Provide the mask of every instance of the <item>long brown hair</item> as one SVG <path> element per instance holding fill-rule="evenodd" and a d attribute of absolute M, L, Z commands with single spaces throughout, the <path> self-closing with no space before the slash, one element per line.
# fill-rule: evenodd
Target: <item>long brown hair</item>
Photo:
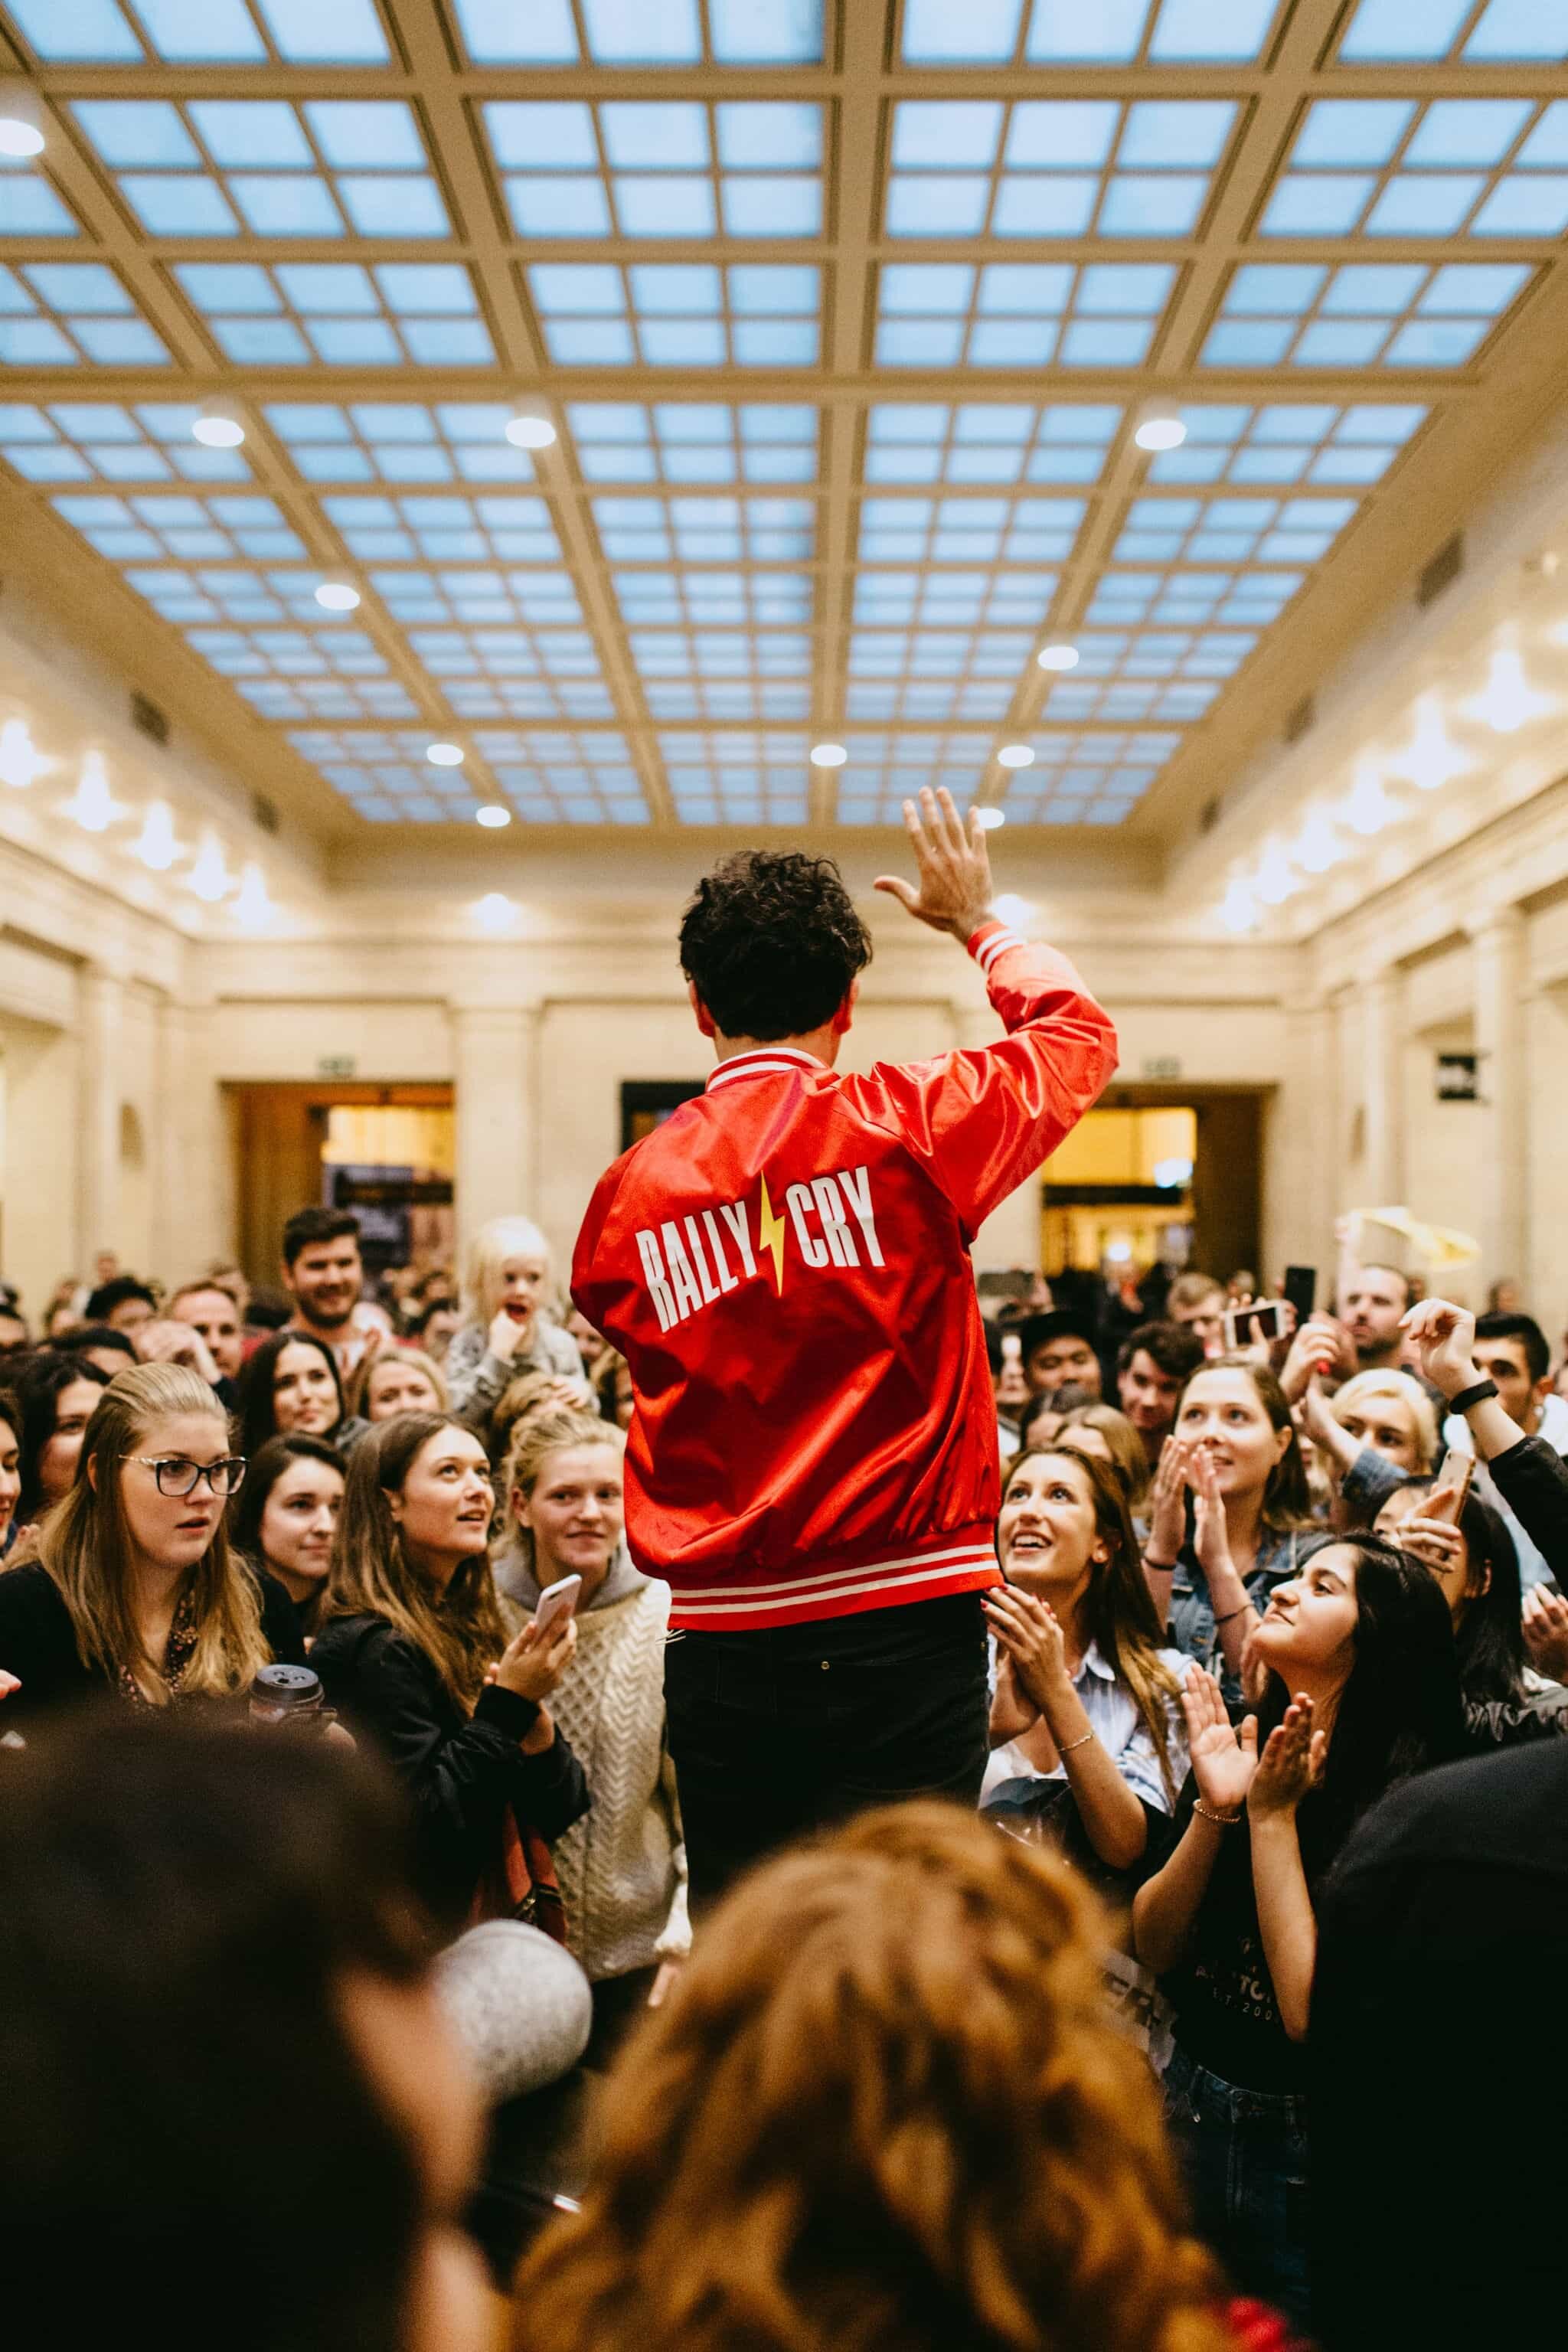
<path fill-rule="evenodd" d="M 161 1662 L 146 1657 L 132 1605 L 132 1547 L 121 1491 L 125 1457 L 142 1450 L 155 1422 L 168 1416 L 202 1414 L 227 1431 L 227 1416 L 210 1387 L 192 1370 L 165 1362 L 133 1366 L 111 1379 L 86 1426 L 72 1488 L 42 1523 L 36 1551 L 69 1610 L 79 1656 L 113 1680 L 124 1667 L 156 1691 L 162 1685 Z M 261 1631 L 259 1587 L 230 1550 L 224 1516 L 218 1517 L 208 1549 L 189 1573 L 197 1641 L 182 1679 L 182 1691 L 229 1696 L 247 1689 L 271 1655 Z"/>
<path fill-rule="evenodd" d="M 507 1639 L 486 1551 L 462 1562 L 442 1594 L 410 1563 L 387 1496 L 401 1490 L 416 1459 L 431 1439 L 448 1427 L 474 1434 L 457 1416 L 443 1413 L 404 1413 L 371 1427 L 351 1453 L 321 1619 L 323 1624 L 337 1617 L 369 1614 L 382 1618 L 430 1659 L 455 1705 L 470 1714 L 484 1684 L 486 1667 L 505 1650 Z"/>
<path fill-rule="evenodd" d="M 1082 1603 L 1085 1626 L 1105 1662 L 1128 1686 L 1152 1742 L 1168 1798 L 1174 1803 L 1176 1787 L 1169 1755 L 1169 1706 L 1179 1704 L 1181 1685 L 1160 1655 L 1163 1632 L 1142 1567 L 1141 1549 L 1131 1522 L 1125 1487 L 1115 1465 L 1070 1445 L 1070 1433 L 1065 1429 L 1055 1444 L 1018 1454 L 1008 1464 L 1003 1502 L 1021 1465 L 1045 1457 L 1069 1458 L 1089 1482 L 1098 1538 L 1108 1547 L 1105 1564 L 1090 1563 L 1090 1581 Z"/>
<path fill-rule="evenodd" d="M 1059 1859 L 997 1833 L 958 1808 L 922 1801 L 864 1815 L 814 1847 L 784 1854 L 750 1876 L 705 1924 L 669 2000 L 642 2022 L 605 2088 L 601 2158 L 580 2213 L 543 2235 L 516 2284 L 513 2352 L 1027 2352 L 1091 2343 L 1099 2352 L 1223 2352 L 1234 2343 L 1216 2306 L 1223 2289 L 1212 2258 L 1190 2233 L 1147 2063 L 1109 2013 L 1099 1963 L 1109 1939 L 1095 1899 Z"/>

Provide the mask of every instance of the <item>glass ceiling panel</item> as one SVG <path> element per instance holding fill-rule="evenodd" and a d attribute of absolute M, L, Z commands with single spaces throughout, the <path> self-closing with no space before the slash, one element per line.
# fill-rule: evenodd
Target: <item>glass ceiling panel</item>
<path fill-rule="evenodd" d="M 688 732 L 661 734 L 658 740 L 666 778 L 680 823 L 695 824 L 805 824 L 809 814 L 811 772 L 807 761 L 808 739 L 805 734 L 740 732 L 719 735 Z"/>
<path fill-rule="evenodd" d="M 510 807 L 525 822 L 542 823 L 644 824 L 649 822 L 649 813 L 629 750 L 620 735 L 480 730 L 472 737 Z"/>
<path fill-rule="evenodd" d="M 1260 53 L 1277 11 L 1278 0 L 1098 0 L 1088 7 L 1069 0 L 905 0 L 901 59 L 907 64 L 954 67 L 1023 63 L 1072 65 L 1249 62 Z"/>
<path fill-rule="evenodd" d="M 1006 774 L 1002 801 L 1010 823 L 1029 822 L 1054 824 L 1116 824 L 1131 814 L 1184 740 L 1177 731 L 1035 734 L 1030 740 L 1036 758 L 1031 767 Z"/>
<path fill-rule="evenodd" d="M 1550 0 L 1361 0 L 1341 44 L 1339 58 L 1347 64 L 1376 65 L 1454 59 L 1468 63 L 1555 62 L 1568 58 L 1568 17 Z"/>
<path fill-rule="evenodd" d="M 964 733 L 930 732 L 852 735 L 847 738 L 848 762 L 837 772 L 838 820 L 846 824 L 900 823 L 902 800 L 917 795 L 922 788 L 946 786 L 962 809 L 971 804 L 990 769 L 994 745 L 994 736 L 990 731 Z"/>
<path fill-rule="evenodd" d="M 637 364 L 689 368 L 735 365 L 782 368 L 814 365 L 819 350 L 820 270 L 811 264 L 532 263 L 526 275 L 550 356 L 557 364 L 618 367 Z"/>
<path fill-rule="evenodd" d="M 816 409 L 809 404 L 574 403 L 567 408 L 581 475 L 586 481 L 647 484 L 813 483 L 816 478 L 818 425 Z"/>
<path fill-rule="evenodd" d="M 1209 331 L 1201 363 L 1213 368 L 1319 367 L 1342 371 L 1378 367 L 1394 370 L 1461 367 L 1476 353 L 1534 275 L 1527 263 L 1454 263 L 1439 267 L 1404 262 L 1328 267 L 1317 264 L 1244 264 L 1232 272 L 1220 317 Z"/>
<path fill-rule="evenodd" d="M 1352 498 L 1188 498 L 1164 496 L 1139 498 L 1131 502 L 1111 556 L 1114 562 L 1173 564 L 1243 563 L 1282 565 L 1312 563 L 1321 559 L 1355 514 L 1358 502 Z"/>
<path fill-rule="evenodd" d="M 1076 669 L 1053 682 L 1042 708 L 1042 716 L 1054 722 L 1186 722 L 1203 717 L 1219 692 L 1220 683 L 1236 673 L 1258 643 L 1257 630 L 1079 631 L 1074 636 L 1080 658 Z"/>
<path fill-rule="evenodd" d="M 931 498 L 877 496 L 861 500 L 858 556 L 862 563 L 1058 565 L 1068 560 L 1088 507 L 1080 498 L 994 497 Z"/>
<path fill-rule="evenodd" d="M 1100 368 L 1137 366 L 1148 353 L 1177 273 L 1168 264 L 990 263 L 978 268 L 963 262 L 900 263 L 882 265 L 876 352 L 879 366 L 927 368 L 1081 366 Z"/>
<path fill-rule="evenodd" d="M 570 0 L 534 0 L 525 8 L 515 0 L 455 0 L 458 25 L 467 55 L 474 64 L 567 65 L 586 61 L 602 65 L 668 67 L 702 65 L 758 67 L 816 64 L 823 56 L 822 0 L 660 0 L 657 7 L 642 0 L 584 0 L 583 17 L 587 49 L 579 39 Z"/>
<path fill-rule="evenodd" d="M 89 482 L 249 481 L 251 471 L 240 449 L 208 449 L 191 438 L 191 428 L 200 411 L 195 404 L 139 404 L 130 408 L 110 402 L 66 401 L 39 405 L 0 403 L 0 454 L 22 478 L 34 482 L 77 483 Z"/>
<path fill-rule="evenodd" d="M 472 822 L 479 803 L 474 782 L 463 768 L 437 769 L 424 757 L 430 732 L 363 731 L 346 735 L 320 728 L 289 732 L 289 742 L 353 808 L 371 822 Z"/>
<path fill-rule="evenodd" d="M 120 497 L 105 493 L 58 493 L 51 501 L 58 512 L 100 554 L 114 562 L 242 562 L 246 559 L 307 562 L 308 552 L 271 499 L 252 495 L 173 496 L 165 493 Z"/>
<path fill-rule="evenodd" d="M 812 501 L 799 499 L 644 496 L 636 498 L 594 498 L 592 509 L 602 549 L 612 564 L 666 564 L 675 562 L 706 564 L 809 562 L 813 558 L 816 514 Z"/>
<path fill-rule="evenodd" d="M 1117 628 L 1146 624 L 1158 627 L 1189 628 L 1212 625 L 1258 630 L 1273 623 L 1307 577 L 1303 571 L 1242 572 L 1206 571 L 1110 570 L 1100 575 L 1084 617 L 1089 626 Z"/>
<path fill-rule="evenodd" d="M 889 237 L 1166 238 L 1194 234 L 1237 118 L 1233 100 L 1137 100 L 1124 105 L 1110 99 L 1019 100 L 902 100 L 896 105 L 885 229 Z"/>
<path fill-rule="evenodd" d="M 678 722 L 771 719 L 801 722 L 811 716 L 813 644 L 806 631 L 676 630 L 631 627 L 627 638 L 647 707 L 655 719 Z"/>
<path fill-rule="evenodd" d="M 1051 405 L 1040 409 L 1032 404 L 874 404 L 868 417 L 863 477 L 868 484 L 948 482 L 959 484 L 1037 482 L 1071 484 L 1098 482 L 1124 412 L 1116 404 Z"/>
<path fill-rule="evenodd" d="M 174 277 L 227 360 L 240 367 L 331 365 L 371 367 L 492 365 L 495 354 L 468 268 L 460 265 L 398 262 L 365 268 L 355 262 L 279 262 L 268 265 L 247 262 L 184 262 L 174 265 Z"/>
<path fill-rule="evenodd" d="M 1188 436 L 1180 447 L 1154 455 L 1146 477 L 1152 484 L 1369 485 L 1381 479 L 1430 412 L 1424 404 L 1296 403 L 1262 405 L 1191 404 L 1180 409 Z"/>
<path fill-rule="evenodd" d="M 1310 107 L 1258 226 L 1266 237 L 1559 238 L 1568 227 L 1568 100 L 1538 103 L 1523 97 L 1440 99 L 1423 105 L 1405 100 L 1319 100 Z"/>
<path fill-rule="evenodd" d="M 79 234 L 78 223 L 41 169 L 27 161 L 0 157 L 0 238 L 42 237 L 73 239 Z"/>
<path fill-rule="evenodd" d="M 538 496 L 402 494 L 373 497 L 333 493 L 321 499 L 321 510 L 353 557 L 366 562 L 458 564 L 560 563 L 563 561 L 547 506 Z"/>
<path fill-rule="evenodd" d="M 410 628 L 406 634 L 409 649 L 453 710 L 464 719 L 596 720 L 615 718 L 613 700 L 601 677 L 595 642 L 585 630 L 531 630 L 511 624 L 504 627 L 456 629 Z"/>
<path fill-rule="evenodd" d="M 180 102 L 147 98 L 76 100 L 69 110 L 142 230 L 152 236 L 229 238 L 243 235 L 305 241 L 358 236 L 420 240 L 448 237 L 452 228 L 412 108 L 401 100 L 319 100 L 295 105 L 278 99 L 204 99 Z"/>
<path fill-rule="evenodd" d="M 662 100 L 588 101 L 548 100 L 487 101 L 482 115 L 514 230 L 529 239 L 590 240 L 605 238 L 816 237 L 823 225 L 823 108 L 810 101 Z"/>
<path fill-rule="evenodd" d="M 363 402 L 341 405 L 321 403 L 272 403 L 263 410 L 268 424 L 286 446 L 290 463 L 306 481 L 334 484 L 532 481 L 535 470 L 530 453 L 506 441 L 505 430 L 514 413 L 510 404 Z"/>
<path fill-rule="evenodd" d="M 28 369 L 110 366 L 165 367 L 171 358 L 163 343 L 140 314 L 129 292 L 110 268 L 97 262 L 32 262 L 14 268 L 0 263 L 0 365 Z"/>
<path fill-rule="evenodd" d="M 6 11 L 37 57 L 49 62 L 138 63 L 149 58 L 178 63 L 377 65 L 389 63 L 389 51 L 374 0 L 6 0 Z"/>

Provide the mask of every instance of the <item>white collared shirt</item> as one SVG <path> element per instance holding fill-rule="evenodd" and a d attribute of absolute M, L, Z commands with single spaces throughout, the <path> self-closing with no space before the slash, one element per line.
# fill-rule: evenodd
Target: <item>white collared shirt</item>
<path fill-rule="evenodd" d="M 1091 1642 L 1074 1679 L 1074 1688 L 1093 1731 L 1133 1793 L 1153 1809 L 1169 1815 L 1173 1802 L 1166 1790 L 1155 1746 L 1130 1689 Z M 1059 1763 L 1052 1773 L 1044 1773 L 1011 1741 L 991 1751 L 982 1791 L 982 1804 L 1003 1781 L 1020 1779 L 1061 1780 L 1067 1777 L 1066 1767 Z M 1190 1766 L 1184 1718 L 1178 1696 L 1166 1698 L 1167 1748 L 1173 1787 L 1179 1791 Z M 1162 1649 L 1158 1654 L 1180 1685 L 1191 1661 L 1176 1649 Z"/>

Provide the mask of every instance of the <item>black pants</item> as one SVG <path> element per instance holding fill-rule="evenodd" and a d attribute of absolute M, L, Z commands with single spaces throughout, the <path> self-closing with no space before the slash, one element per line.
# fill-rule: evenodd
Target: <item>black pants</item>
<path fill-rule="evenodd" d="M 710 1906 L 746 1866 L 802 1834 L 887 1801 L 930 1794 L 976 1807 L 988 1754 L 986 1643 L 979 1594 L 964 1593 L 803 1625 L 741 1633 L 680 1634 L 666 1647 L 665 1682 L 668 1736 L 679 1784 L 693 1911 Z"/>

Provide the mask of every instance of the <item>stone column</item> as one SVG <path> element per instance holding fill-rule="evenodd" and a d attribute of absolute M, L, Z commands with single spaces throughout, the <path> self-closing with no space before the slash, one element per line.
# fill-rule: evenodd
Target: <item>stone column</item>
<path fill-rule="evenodd" d="M 504 1214 L 536 1214 L 534 1159 L 538 1124 L 536 1049 L 539 1006 L 450 1005 L 452 1029 L 455 1101 L 456 1213 L 459 1249 L 489 1219 Z"/>
<path fill-rule="evenodd" d="M 1360 1206 L 1396 1205 L 1403 1201 L 1405 1185 L 1403 1076 L 1404 977 L 1396 966 L 1369 972 L 1361 980 L 1362 1042 L 1361 1093 L 1364 1121 L 1364 1179 L 1369 1197 Z"/>
<path fill-rule="evenodd" d="M 1479 1065 L 1479 1095 L 1475 1160 L 1483 1286 L 1506 1276 L 1524 1279 L 1527 1190 L 1527 925 L 1521 910 L 1512 906 L 1492 910 L 1471 927 L 1474 998 L 1474 1034 Z"/>
<path fill-rule="evenodd" d="M 83 1278 L 89 1280 L 96 1253 L 120 1246 L 120 1072 L 125 985 L 122 975 L 100 964 L 84 965 L 79 979 L 80 1053 L 77 1217 L 77 1259 Z"/>

